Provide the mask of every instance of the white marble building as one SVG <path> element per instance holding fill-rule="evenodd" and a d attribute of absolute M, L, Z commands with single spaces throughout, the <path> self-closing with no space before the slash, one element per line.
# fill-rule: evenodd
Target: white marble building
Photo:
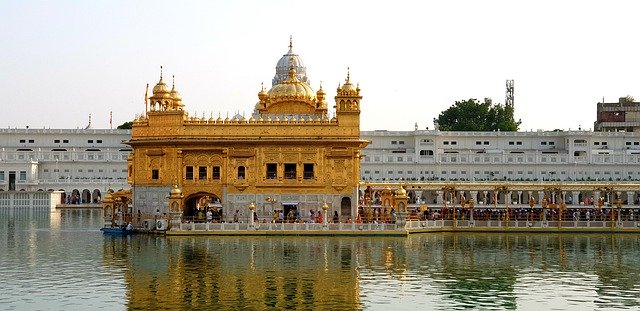
<path fill-rule="evenodd" d="M 361 179 L 368 181 L 423 180 L 456 181 L 640 181 L 640 132 L 548 131 L 524 132 L 448 132 L 432 130 L 397 131 L 361 131 L 361 137 L 372 142 L 363 150 L 364 157 L 361 164 Z"/>
<path fill-rule="evenodd" d="M 94 129 L 14 129 L 0 129 L 0 191 L 43 191 L 58 190 L 63 191 L 62 203 L 81 203 L 98 202 L 107 189 L 129 189 L 126 178 L 126 161 L 131 149 L 122 142 L 130 139 L 130 130 Z"/>

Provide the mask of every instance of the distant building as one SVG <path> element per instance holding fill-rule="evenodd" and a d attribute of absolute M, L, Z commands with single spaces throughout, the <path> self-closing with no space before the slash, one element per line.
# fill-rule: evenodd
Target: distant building
<path fill-rule="evenodd" d="M 108 189 L 128 188 L 126 177 L 126 160 L 132 148 L 122 142 L 130 138 L 130 130 L 92 129 L 0 129 L 0 191 L 49 191 L 58 190 L 63 191 L 61 203 L 85 203 L 98 202 Z"/>
<path fill-rule="evenodd" d="M 597 119 L 594 125 L 594 130 L 602 132 L 640 132 L 640 102 L 636 102 L 632 97 L 621 97 L 617 103 L 606 103 L 602 102 L 597 104 Z"/>
<path fill-rule="evenodd" d="M 363 151 L 364 158 L 361 164 L 361 176 L 363 180 L 374 181 L 419 180 L 461 181 L 500 181 L 504 180 L 521 181 L 617 181 L 640 180 L 640 132 L 547 131 L 529 132 L 449 132 L 433 130 L 393 131 L 380 130 L 378 131 L 361 131 L 361 138 L 371 142 Z"/>

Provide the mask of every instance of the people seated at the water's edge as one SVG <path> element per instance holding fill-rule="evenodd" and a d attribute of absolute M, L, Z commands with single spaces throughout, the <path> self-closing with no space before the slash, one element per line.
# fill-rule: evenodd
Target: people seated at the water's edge
<path fill-rule="evenodd" d="M 211 210 L 207 210 L 206 215 L 206 219 L 208 223 L 212 222 L 213 216 L 213 214 Z"/>
<path fill-rule="evenodd" d="M 131 222 L 130 221 L 126 227 L 127 232 L 128 231 L 132 231 L 134 228 Z"/>

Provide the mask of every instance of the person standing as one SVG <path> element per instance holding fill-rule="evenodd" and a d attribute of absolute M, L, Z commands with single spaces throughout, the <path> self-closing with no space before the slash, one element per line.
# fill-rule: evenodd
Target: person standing
<path fill-rule="evenodd" d="M 334 211 L 333 220 L 334 223 L 338 223 L 339 221 L 339 216 L 337 211 Z"/>

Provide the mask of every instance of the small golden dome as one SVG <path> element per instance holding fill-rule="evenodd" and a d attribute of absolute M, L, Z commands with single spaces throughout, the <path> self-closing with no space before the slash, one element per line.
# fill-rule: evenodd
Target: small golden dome
<path fill-rule="evenodd" d="M 182 97 L 180 93 L 176 90 L 175 85 L 175 76 L 173 76 L 173 83 L 172 88 L 170 92 L 172 98 L 177 101 L 181 101 L 182 99 Z"/>
<path fill-rule="evenodd" d="M 358 94 L 360 90 L 359 86 L 354 86 L 350 81 L 350 73 L 348 68 L 348 70 L 347 77 L 344 84 L 341 86 L 339 86 L 337 90 L 338 94 L 349 95 L 356 95 Z"/>
<path fill-rule="evenodd" d="M 323 89 L 322 86 L 322 82 L 320 85 L 319 91 L 318 89 L 317 94 L 319 99 L 321 97 L 318 95 L 324 95 L 322 96 L 326 95 L 326 93 Z"/>
<path fill-rule="evenodd" d="M 261 89 L 259 93 L 258 92 L 258 96 L 260 100 L 260 101 L 264 101 L 267 97 L 268 95 L 264 88 L 264 87 L 263 83 L 261 86 Z"/>
<path fill-rule="evenodd" d="M 160 97 L 167 98 L 171 97 L 171 92 L 168 86 L 163 80 L 162 69 L 162 65 L 161 68 L 160 78 L 159 82 L 154 86 L 153 90 L 153 97 Z"/>
<path fill-rule="evenodd" d="M 182 192 L 177 185 L 173 185 L 175 186 L 171 189 L 170 194 L 173 196 L 178 195 L 178 196 L 182 194 Z"/>
<path fill-rule="evenodd" d="M 404 188 L 400 187 L 397 191 L 396 189 L 396 195 L 399 196 L 406 196 L 406 190 Z"/>

